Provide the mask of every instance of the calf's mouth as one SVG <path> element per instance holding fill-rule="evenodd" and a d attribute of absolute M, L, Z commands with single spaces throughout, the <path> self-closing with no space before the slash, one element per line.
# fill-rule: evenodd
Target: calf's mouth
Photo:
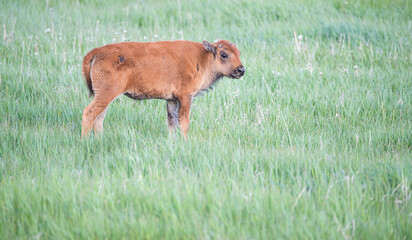
<path fill-rule="evenodd" d="M 231 73 L 230 76 L 231 78 L 235 79 L 239 79 L 245 74 L 237 74 Z"/>

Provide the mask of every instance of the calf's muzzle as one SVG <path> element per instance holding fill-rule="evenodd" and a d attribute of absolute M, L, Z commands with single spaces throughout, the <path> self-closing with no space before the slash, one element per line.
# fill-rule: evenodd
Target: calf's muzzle
<path fill-rule="evenodd" d="M 241 75 L 242 77 L 244 75 L 245 71 L 245 69 L 243 65 L 241 65 L 236 68 L 236 73 Z"/>
<path fill-rule="evenodd" d="M 237 67 L 232 74 L 229 75 L 233 78 L 239 79 L 240 78 L 244 75 L 245 72 L 245 69 L 243 65 L 241 65 Z"/>

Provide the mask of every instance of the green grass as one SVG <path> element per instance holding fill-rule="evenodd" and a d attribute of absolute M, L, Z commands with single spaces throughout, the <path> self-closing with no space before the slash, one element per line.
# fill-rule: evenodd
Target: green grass
<path fill-rule="evenodd" d="M 412 127 L 411 99 L 412 87 L 412 5 L 408 0 L 306 1 L 148 1 L 18 1 L 6 0 L 0 2 L 0 22 L 3 29 L 0 41 L 0 239 L 265 239 L 412 239 Z M 82 58 L 91 49 L 109 43 L 123 41 L 152 41 L 177 39 L 200 41 L 205 40 L 227 39 L 237 43 L 241 51 L 241 59 L 247 70 L 246 75 L 240 80 L 223 79 L 213 90 L 196 99 L 193 105 L 188 142 L 181 135 L 174 139 L 167 134 L 165 102 L 160 100 L 134 101 L 123 96 L 112 103 L 106 116 L 104 137 L 80 142 L 82 109 L 91 101 L 81 73 Z"/>

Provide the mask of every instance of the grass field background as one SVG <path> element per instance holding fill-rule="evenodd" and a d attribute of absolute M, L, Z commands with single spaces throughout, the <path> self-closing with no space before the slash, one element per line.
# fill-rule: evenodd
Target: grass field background
<path fill-rule="evenodd" d="M 2 31 L 0 42 L 0 239 L 160 239 L 412 239 L 412 127 L 411 99 L 412 89 L 412 4 L 409 0 L 319 1 L 185 1 L 22 1 L 2 0 L 0 4 L 0 20 Z M 119 98 L 110 105 L 105 121 L 105 132 L 102 139 L 92 138 L 80 142 L 82 109 L 91 101 L 81 73 L 82 57 L 92 49 L 112 42 L 174 40 L 178 39 L 198 41 L 224 39 L 237 43 L 247 74 L 240 80 L 224 79 L 211 91 L 194 100 L 188 142 L 181 135 L 174 139 L 169 136 L 166 124 L 166 103 L 159 100 L 135 101 L 125 97 Z"/>

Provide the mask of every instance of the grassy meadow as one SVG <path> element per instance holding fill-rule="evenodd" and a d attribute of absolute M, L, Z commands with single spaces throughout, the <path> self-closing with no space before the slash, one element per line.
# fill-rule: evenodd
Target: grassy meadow
<path fill-rule="evenodd" d="M 44 1 L 2 0 L 0 4 L 0 162 L 0 239 L 412 239 L 412 111 L 412 3 L 407 0 L 376 0 L 214 1 L 146 1 L 48 0 Z M 134 101 L 122 96 L 111 104 L 105 119 L 103 137 L 80 141 L 82 110 L 91 101 L 81 70 L 82 57 L 93 48 L 114 42 L 174 40 L 179 39 L 198 41 L 224 39 L 237 43 L 247 74 L 240 80 L 224 78 L 210 91 L 195 99 L 192 110 L 188 142 L 182 136 L 170 137 L 166 124 L 166 102 L 159 100 Z"/>

